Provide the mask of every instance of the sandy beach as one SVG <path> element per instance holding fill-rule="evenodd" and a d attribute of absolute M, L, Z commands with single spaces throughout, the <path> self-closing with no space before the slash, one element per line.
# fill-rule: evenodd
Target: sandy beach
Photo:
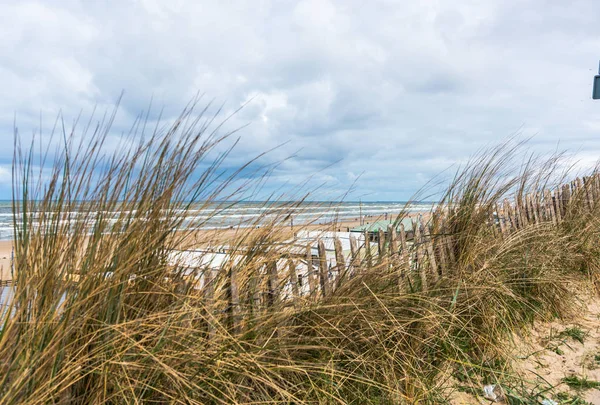
<path fill-rule="evenodd" d="M 7 280 L 11 278 L 10 271 L 10 260 L 12 248 L 12 241 L 0 241 L 0 260 L 1 280 Z"/>
<path fill-rule="evenodd" d="M 240 228 L 238 229 L 223 229 L 199 230 L 191 233 L 181 244 L 181 249 L 201 248 L 208 243 L 213 244 L 218 243 L 227 244 L 227 242 L 236 238 L 236 234 L 240 232 L 247 232 L 248 228 Z M 282 239 L 288 239 L 293 237 L 294 233 L 301 230 L 320 231 L 339 231 L 344 232 L 352 228 L 360 225 L 360 219 L 355 219 L 326 224 L 320 224 L 300 225 L 292 227 L 280 227 Z M 0 241 L 0 260 L 1 280 L 10 280 L 12 277 L 10 271 L 10 265 L 13 241 L 7 240 L 5 241 Z M 365 223 L 372 223 L 384 217 L 370 216 L 365 218 Z"/>

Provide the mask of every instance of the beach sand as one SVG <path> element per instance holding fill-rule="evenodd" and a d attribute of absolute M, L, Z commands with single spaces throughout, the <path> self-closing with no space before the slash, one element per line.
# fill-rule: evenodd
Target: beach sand
<path fill-rule="evenodd" d="M 7 280 L 11 279 L 10 270 L 10 262 L 12 247 L 12 241 L 0 241 L 0 275 L 1 273 L 0 280 Z"/>
<path fill-rule="evenodd" d="M 551 398 L 553 394 L 549 392 L 544 392 L 544 387 L 555 387 L 554 392 L 568 392 L 572 397 L 579 396 L 589 403 L 594 404 L 600 404 L 600 389 L 572 389 L 563 382 L 563 378 L 571 376 L 585 377 L 590 381 L 600 381 L 600 363 L 596 357 L 600 351 L 600 300 L 594 296 L 588 297 L 582 296 L 582 302 L 586 303 L 583 311 L 570 319 L 566 319 L 547 321 L 536 321 L 531 329 L 514 336 L 510 346 L 515 376 L 519 376 L 533 392 L 539 392 Z M 486 400 L 481 397 L 476 397 L 468 393 L 457 390 L 452 394 L 451 405 L 490 404 L 492 400 Z M 570 327 L 576 327 L 584 332 L 583 343 L 568 336 L 559 335 Z M 558 397 L 553 397 L 554 403 L 558 403 Z M 584 403 L 582 402 L 567 402 L 571 403 Z M 457 386 L 462 385 L 456 381 Z"/>

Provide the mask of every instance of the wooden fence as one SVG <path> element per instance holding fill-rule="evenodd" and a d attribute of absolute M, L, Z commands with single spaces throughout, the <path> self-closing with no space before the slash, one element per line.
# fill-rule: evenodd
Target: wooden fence
<path fill-rule="evenodd" d="M 390 225 L 386 231 L 379 229 L 376 242 L 371 243 L 371 234 L 366 232 L 360 237 L 349 235 L 349 252 L 343 250 L 340 238 L 333 238 L 333 249 L 327 250 L 323 239 L 318 239 L 309 244 L 291 250 L 286 248 L 254 263 L 254 270 L 249 272 L 244 261 L 228 260 L 220 268 L 200 267 L 184 281 L 202 296 L 212 317 L 229 326 L 232 333 L 239 333 L 256 317 L 277 309 L 297 306 L 320 299 L 325 299 L 362 271 L 375 269 L 397 281 L 399 286 L 409 285 L 415 292 L 432 288 L 458 260 L 457 231 L 452 228 L 454 210 L 452 206 L 434 211 L 425 221 L 419 218 L 413 220 L 412 229 L 406 231 L 402 222 L 396 227 Z M 505 238 L 525 227 L 545 223 L 557 226 L 571 215 L 578 214 L 582 210 L 592 211 L 600 199 L 600 177 L 595 174 L 563 185 L 552 190 L 545 190 L 525 195 L 517 195 L 511 202 L 507 199 L 488 210 L 489 217 L 486 224 L 492 234 L 499 238 Z M 9 280 L 0 282 L 2 286 L 11 284 Z M 312 252 L 315 244 L 317 255 Z"/>
<path fill-rule="evenodd" d="M 243 329 L 245 316 L 259 314 L 277 306 L 297 306 L 304 302 L 325 298 L 363 269 L 367 271 L 376 267 L 385 274 L 396 271 L 395 276 L 399 284 L 409 283 L 411 288 L 422 291 L 430 288 L 445 276 L 445 272 L 457 261 L 458 250 L 456 236 L 451 228 L 453 211 L 451 206 L 449 209 L 438 209 L 425 221 L 414 218 L 412 232 L 406 232 L 402 223 L 396 228 L 390 225 L 386 232 L 379 230 L 376 244 L 370 242 L 370 235 L 365 232 L 361 244 L 355 236 L 350 236 L 350 254 L 344 254 L 340 238 L 334 238 L 334 252 L 328 255 L 323 240 L 316 241 L 318 255 L 313 255 L 311 246 L 306 246 L 305 254 L 285 255 L 279 258 L 272 258 L 261 271 L 254 272 L 250 280 L 244 280 L 236 270 L 236 266 L 230 266 L 226 269 L 208 271 L 209 276 L 204 279 L 203 293 L 210 302 L 214 302 L 217 291 L 221 290 L 221 300 L 226 301 L 218 312 L 229 314 L 232 331 L 237 332 Z M 557 226 L 569 216 L 594 209 L 600 195 L 600 177 L 594 174 L 553 189 L 517 196 L 511 202 L 507 199 L 490 210 L 487 225 L 491 233 L 499 238 L 505 238 L 525 227 L 545 223 Z M 226 278 L 217 284 L 218 274 Z"/>

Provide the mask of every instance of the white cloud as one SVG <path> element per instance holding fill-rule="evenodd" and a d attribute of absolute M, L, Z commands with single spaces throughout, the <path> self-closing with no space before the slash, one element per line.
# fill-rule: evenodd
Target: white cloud
<path fill-rule="evenodd" d="M 174 116 L 198 90 L 233 110 L 254 96 L 248 106 L 231 121 L 230 128 L 250 122 L 229 162 L 235 165 L 271 147 L 289 141 L 284 147 L 272 153 L 270 159 L 281 159 L 297 151 L 297 156 L 281 166 L 272 181 L 297 181 L 343 158 L 319 178 L 330 179 L 333 188 L 349 187 L 360 172 L 357 189 L 377 193 L 374 199 L 406 198 L 426 180 L 454 162 L 463 161 L 478 148 L 498 142 L 520 129 L 526 135 L 537 134 L 533 144 L 538 151 L 552 150 L 560 139 L 562 146 L 600 157 L 597 116 L 600 104 L 590 101 L 591 82 L 600 55 L 596 16 L 600 14 L 600 3 L 584 0 L 565 3 L 536 0 L 496 2 L 462 1 L 401 2 L 382 0 L 367 3 L 356 0 L 307 0 L 290 3 L 261 0 L 253 2 L 212 2 L 139 0 L 94 2 L 71 0 L 60 2 L 0 2 L 0 88 L 0 139 L 12 141 L 12 124 L 15 111 L 22 134 L 36 130 L 41 112 L 44 127 L 49 127 L 60 108 L 69 122 L 84 110 L 109 108 L 124 88 L 126 94 L 115 127 L 126 131 L 132 119 L 154 99 L 154 105 L 165 106 L 165 116 Z M 0 147 L 0 165 L 8 165 L 13 151 Z"/>

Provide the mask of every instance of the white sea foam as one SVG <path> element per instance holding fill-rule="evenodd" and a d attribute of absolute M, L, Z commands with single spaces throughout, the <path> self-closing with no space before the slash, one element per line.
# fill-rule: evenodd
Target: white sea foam
<path fill-rule="evenodd" d="M 276 219 L 283 219 L 282 215 L 290 214 L 290 218 L 298 225 L 313 220 L 324 222 L 336 219 L 347 219 L 356 218 L 360 215 L 378 217 L 387 214 L 389 218 L 395 216 L 407 207 L 404 202 L 380 203 L 352 203 L 304 203 L 297 205 L 290 203 L 274 203 L 266 206 L 260 203 L 240 203 L 229 206 L 225 203 L 219 204 L 210 204 L 206 206 L 192 206 L 188 209 L 173 209 L 168 211 L 185 215 L 181 224 L 181 229 L 213 229 L 228 228 L 232 226 L 253 226 Z M 135 209 L 121 211 L 104 211 L 92 213 L 73 211 L 59 214 L 60 225 L 66 226 L 85 225 L 85 229 L 91 229 L 94 225 L 94 220 L 100 216 L 109 226 L 113 226 L 122 218 L 136 213 Z M 13 218 L 19 223 L 22 219 L 20 215 L 14 218 L 10 204 L 0 204 L 0 239 L 11 239 L 13 235 Z M 407 211 L 416 212 L 430 211 L 434 204 L 422 203 L 410 206 Z M 35 230 L 38 226 L 35 220 L 49 213 L 33 212 L 27 216 L 32 220 L 31 225 Z"/>

